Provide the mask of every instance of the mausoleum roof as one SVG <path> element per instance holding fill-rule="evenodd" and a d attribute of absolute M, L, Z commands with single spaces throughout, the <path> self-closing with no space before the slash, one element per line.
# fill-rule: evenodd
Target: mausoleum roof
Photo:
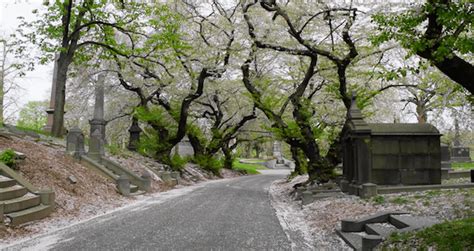
<path fill-rule="evenodd" d="M 372 135 L 440 135 L 439 131 L 433 125 L 426 123 L 422 124 L 412 123 L 369 123 L 368 125 L 372 132 Z"/>

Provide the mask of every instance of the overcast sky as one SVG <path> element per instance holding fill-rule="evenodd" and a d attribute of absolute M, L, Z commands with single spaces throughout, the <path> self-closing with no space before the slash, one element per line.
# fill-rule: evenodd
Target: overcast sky
<path fill-rule="evenodd" d="M 48 65 L 40 65 L 36 67 L 35 71 L 31 72 L 27 72 L 24 78 L 16 80 L 24 90 L 22 90 L 19 102 L 23 105 L 29 101 L 36 100 L 42 100 L 49 99 L 52 80 L 52 74 L 53 64 Z M 42 7 L 42 0 L 0 0 L 0 33 L 2 36 L 14 33 L 19 23 L 16 17 L 23 16 L 28 20 L 33 20 L 32 10 Z"/>

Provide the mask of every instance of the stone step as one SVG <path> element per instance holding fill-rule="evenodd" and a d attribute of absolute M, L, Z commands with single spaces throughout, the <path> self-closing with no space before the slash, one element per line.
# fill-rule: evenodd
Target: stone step
<path fill-rule="evenodd" d="M 352 219 L 345 219 L 341 221 L 341 225 L 342 231 L 347 232 L 360 232 L 364 231 L 364 227 L 366 224 L 387 222 L 389 220 L 389 216 L 394 215 L 406 214 L 406 212 L 395 212 L 387 211 L 385 212 L 380 212 L 369 216 L 354 220 Z M 394 224 L 397 228 L 398 226 Z"/>
<path fill-rule="evenodd" d="M 19 185 L 15 185 L 13 186 L 4 188 L 0 188 L 0 201 L 13 199 L 16 198 L 24 196 L 28 191 L 27 190 L 27 189 Z"/>
<path fill-rule="evenodd" d="M 382 237 L 378 235 L 370 235 L 366 234 L 363 232 L 344 232 L 339 229 L 335 231 L 349 246 L 355 250 L 358 250 L 367 251 L 371 250 L 383 241 Z"/>
<path fill-rule="evenodd" d="M 21 197 L 3 201 L 2 202 L 4 205 L 4 213 L 8 213 L 20 211 L 29 208 L 39 205 L 41 203 L 40 196 L 39 196 L 32 194 L 25 194 L 27 195 Z"/>
<path fill-rule="evenodd" d="M 132 194 L 138 192 L 139 189 L 138 186 L 131 184 L 130 185 L 130 193 Z"/>
<path fill-rule="evenodd" d="M 39 205 L 34 207 L 24 210 L 7 214 L 5 214 L 11 221 L 10 220 L 10 225 L 17 226 L 22 224 L 28 222 L 41 219 L 46 217 L 50 214 L 52 213 L 53 209 L 51 206 L 43 205 Z"/>
<path fill-rule="evenodd" d="M 404 215 L 390 215 L 389 222 L 396 227 L 404 231 L 410 231 L 415 230 L 434 225 L 435 224 L 439 223 L 439 221 L 433 218 L 427 217 L 416 216 Z"/>
<path fill-rule="evenodd" d="M 17 182 L 15 180 L 5 176 L 0 176 L 0 188 L 4 188 L 13 186 L 17 184 Z"/>
<path fill-rule="evenodd" d="M 389 237 L 392 233 L 398 230 L 399 229 L 390 224 L 386 223 L 385 224 L 379 223 L 374 223 L 370 224 L 366 224 L 365 227 L 365 232 L 372 235 L 378 235 L 384 238 L 385 238 Z"/>

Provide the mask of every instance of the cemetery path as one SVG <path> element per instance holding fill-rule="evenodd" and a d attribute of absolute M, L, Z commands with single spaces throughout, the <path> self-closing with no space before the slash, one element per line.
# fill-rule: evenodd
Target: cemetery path
<path fill-rule="evenodd" d="M 191 189 L 185 188 L 176 190 L 188 190 L 179 195 L 163 199 L 157 196 L 116 211 L 15 245 L 7 248 L 9 250 L 232 250 L 239 249 L 274 250 L 291 250 L 291 245 L 271 205 L 268 189 L 271 183 L 275 180 L 283 177 L 284 173 L 280 172 L 272 172 L 262 175 L 248 176 L 206 183 Z"/>

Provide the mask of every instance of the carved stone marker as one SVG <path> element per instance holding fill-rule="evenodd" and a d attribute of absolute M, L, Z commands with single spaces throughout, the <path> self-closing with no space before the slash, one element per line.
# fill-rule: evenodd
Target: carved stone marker
<path fill-rule="evenodd" d="M 132 151 L 136 151 L 138 149 L 138 145 L 140 140 L 140 135 L 142 131 L 142 130 L 139 126 L 137 120 L 133 119 L 132 124 L 128 131 L 130 135 L 128 147 L 127 148 Z"/>
<path fill-rule="evenodd" d="M 453 162 L 471 162 L 470 153 L 470 149 L 469 147 L 457 146 L 453 146 L 452 148 L 451 155 L 452 153 L 451 160 Z"/>
<path fill-rule="evenodd" d="M 441 168 L 443 169 L 447 169 L 447 170 L 451 169 L 451 156 L 449 148 L 449 146 L 445 144 L 441 144 Z"/>
<path fill-rule="evenodd" d="M 99 129 L 96 129 L 92 134 L 90 138 L 88 156 L 93 159 L 96 160 L 100 160 L 104 154 L 104 143 L 102 138 L 102 134 L 100 133 Z"/>
<path fill-rule="evenodd" d="M 175 147 L 173 150 L 174 153 L 179 155 L 181 157 L 187 157 L 192 156 L 194 155 L 194 151 L 190 142 L 187 136 L 185 136 Z"/>
<path fill-rule="evenodd" d="M 76 158 L 80 158 L 80 156 L 85 155 L 84 140 L 84 136 L 81 130 L 81 129 L 76 126 L 69 130 L 69 131 L 66 138 L 67 143 L 66 147 L 66 151 L 70 154 L 71 154 Z"/>

